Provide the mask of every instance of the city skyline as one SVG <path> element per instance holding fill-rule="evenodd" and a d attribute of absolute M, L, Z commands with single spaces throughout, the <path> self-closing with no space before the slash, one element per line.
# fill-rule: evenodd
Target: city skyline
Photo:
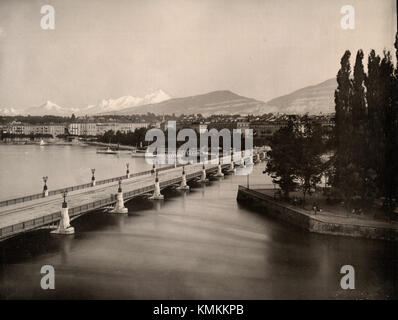
<path fill-rule="evenodd" d="M 362 47 L 366 55 L 371 47 L 381 54 L 383 49 L 392 50 L 395 31 L 395 1 L 354 1 L 350 3 L 355 9 L 355 30 L 344 30 L 340 28 L 341 7 L 347 3 L 340 1 L 319 5 L 316 1 L 304 0 L 293 3 L 279 3 L 275 1 L 253 1 L 213 2 L 177 1 L 172 3 L 163 1 L 138 2 L 134 1 L 103 2 L 95 7 L 92 2 L 65 4 L 57 0 L 50 3 L 55 9 L 55 30 L 41 30 L 40 25 L 40 9 L 43 3 L 39 1 L 1 2 L 0 7 L 0 108 L 17 108 L 37 106 L 48 100 L 53 101 L 59 105 L 78 108 L 97 103 L 103 99 L 116 98 L 127 95 L 141 96 L 160 88 L 173 97 L 196 95 L 219 90 L 228 90 L 244 96 L 264 101 L 335 77 L 340 58 L 346 48 L 354 52 Z M 301 77 L 291 77 L 291 72 L 298 73 Z M 308 69 L 308 61 L 312 61 L 313 68 Z M 290 12 L 301 12 L 293 17 Z M 386 30 L 391 30 L 391 34 L 386 34 Z"/>

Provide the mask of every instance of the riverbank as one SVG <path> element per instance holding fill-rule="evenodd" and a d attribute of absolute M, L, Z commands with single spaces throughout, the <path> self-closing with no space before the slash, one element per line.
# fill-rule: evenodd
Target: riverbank
<path fill-rule="evenodd" d="M 310 232 L 333 235 L 340 235 L 354 237 L 362 237 L 372 239 L 379 239 L 393 241 L 398 241 L 398 222 L 390 222 L 360 219 L 360 217 L 335 215 L 333 213 L 324 211 L 315 214 L 301 208 L 287 204 L 275 199 L 268 194 L 271 191 L 267 189 L 249 189 L 239 185 L 237 197 L 237 202 L 248 205 L 260 210 L 266 214 L 287 222 Z"/>

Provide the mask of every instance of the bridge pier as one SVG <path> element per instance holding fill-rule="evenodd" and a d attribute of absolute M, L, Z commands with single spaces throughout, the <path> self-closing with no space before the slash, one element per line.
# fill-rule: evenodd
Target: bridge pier
<path fill-rule="evenodd" d="M 161 194 L 159 178 L 158 177 L 158 173 L 156 172 L 155 184 L 155 188 L 154 193 L 151 197 L 148 198 L 151 200 L 163 200 L 164 198 L 165 197 Z"/>
<path fill-rule="evenodd" d="M 246 166 L 245 160 L 244 157 L 241 161 L 240 165 L 238 166 L 241 168 L 245 168 Z"/>
<path fill-rule="evenodd" d="M 121 180 L 119 180 L 119 184 L 117 196 L 117 200 L 114 209 L 110 210 L 109 213 L 114 213 L 121 214 L 128 213 L 128 209 L 124 206 L 124 199 L 121 184 Z"/>
<path fill-rule="evenodd" d="M 64 199 L 61 210 L 61 217 L 58 228 L 57 229 L 52 231 L 51 233 L 54 234 L 60 234 L 64 235 L 73 234 L 75 233 L 74 226 L 73 228 L 70 224 L 70 219 L 67 206 L 66 197 L 67 193 L 65 191 L 64 194 Z"/>
<path fill-rule="evenodd" d="M 203 164 L 201 177 L 199 181 L 199 182 L 204 183 L 208 182 L 209 181 L 206 176 L 206 173 L 205 164 Z"/>
<path fill-rule="evenodd" d="M 233 156 L 231 158 L 230 167 L 228 171 L 228 172 L 233 173 L 235 170 Z"/>
<path fill-rule="evenodd" d="M 223 177 L 224 175 L 222 172 L 221 163 L 219 159 L 218 169 L 217 172 L 215 176 L 218 177 Z"/>
<path fill-rule="evenodd" d="M 256 164 L 260 162 L 261 162 L 259 154 L 255 154 L 254 159 L 254 163 Z"/>
<path fill-rule="evenodd" d="M 182 181 L 180 186 L 176 188 L 179 190 L 189 190 L 190 188 L 187 184 L 186 177 L 185 168 L 183 165 L 182 177 Z"/>

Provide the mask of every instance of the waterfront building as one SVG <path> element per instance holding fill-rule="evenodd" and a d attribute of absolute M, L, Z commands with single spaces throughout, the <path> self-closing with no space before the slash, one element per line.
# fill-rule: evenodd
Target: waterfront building
<path fill-rule="evenodd" d="M 118 132 L 124 133 L 133 132 L 137 129 L 142 128 L 147 128 L 149 127 L 149 123 L 145 122 L 137 123 L 132 122 L 130 123 L 125 123 L 114 122 L 110 123 L 97 123 L 96 126 L 97 135 L 102 135 L 106 132 L 111 130 L 115 132 L 120 131 Z"/>
<path fill-rule="evenodd" d="M 28 124 L 24 124 L 24 133 L 25 135 L 29 135 L 33 134 L 34 135 L 51 135 L 54 137 L 64 134 L 66 126 L 62 124 L 42 124 L 36 125 Z"/>

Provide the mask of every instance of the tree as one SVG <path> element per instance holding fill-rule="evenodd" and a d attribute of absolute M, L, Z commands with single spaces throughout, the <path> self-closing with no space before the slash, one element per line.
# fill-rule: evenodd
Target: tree
<path fill-rule="evenodd" d="M 298 162 L 296 166 L 297 170 L 295 175 L 302 181 L 301 185 L 303 194 L 303 202 L 305 203 L 306 194 L 311 192 L 321 180 L 322 173 L 324 168 L 321 157 L 325 150 L 324 150 L 320 125 L 310 120 L 308 116 L 304 116 L 301 120 L 299 131 L 297 134 L 297 143 L 299 147 Z"/>
<path fill-rule="evenodd" d="M 360 49 L 357 53 L 354 69 L 353 79 L 350 79 L 350 72 L 349 61 L 350 55 L 347 50 L 341 60 L 341 68 L 338 73 L 337 78 L 338 86 L 335 93 L 336 114 L 335 119 L 335 129 L 333 137 L 333 146 L 335 151 L 333 159 L 334 173 L 332 183 L 340 192 L 349 203 L 353 198 L 358 197 L 362 199 L 361 203 L 372 202 L 377 197 L 385 198 L 384 205 L 392 211 L 397 194 L 398 183 L 398 65 L 394 67 L 390 52 L 384 51 L 382 58 L 372 49 L 368 57 L 368 74 L 365 73 L 363 63 L 363 53 Z M 398 59 L 398 34 L 395 43 L 396 53 Z"/>
<path fill-rule="evenodd" d="M 351 96 L 352 111 L 351 124 L 352 128 L 351 139 L 350 138 L 351 145 L 350 149 L 352 154 L 350 163 L 348 169 L 351 170 L 351 174 L 349 186 L 356 190 L 348 193 L 352 196 L 360 196 L 362 199 L 373 200 L 375 195 L 375 188 L 374 181 L 375 173 L 369 161 L 369 142 L 367 114 L 365 91 L 365 86 L 366 74 L 364 70 L 363 60 L 364 55 L 362 50 L 358 50 L 354 67 L 354 75 L 352 81 L 352 98 Z"/>
<path fill-rule="evenodd" d="M 379 84 L 381 108 L 381 122 L 383 135 L 382 136 L 383 141 L 382 146 L 383 147 L 381 173 L 381 181 L 382 193 L 386 200 L 385 205 L 391 212 L 393 209 L 393 200 L 396 196 L 397 190 L 397 173 L 398 167 L 397 163 L 398 159 L 397 131 L 397 111 L 396 106 L 393 101 L 394 91 L 394 68 L 390 52 L 385 52 L 380 64 L 380 82 Z"/>
<path fill-rule="evenodd" d="M 333 185 L 339 189 L 344 185 L 344 177 L 349 173 L 344 171 L 349 165 L 351 156 L 350 143 L 350 138 L 352 133 L 351 110 L 351 103 L 352 83 L 350 79 L 351 70 L 350 63 L 351 52 L 347 50 L 341 59 L 341 67 L 337 75 L 337 88 L 335 91 L 335 123 L 333 135 L 334 146 L 335 150 L 333 162 L 335 167 L 333 178 L 332 176 Z"/>
<path fill-rule="evenodd" d="M 297 169 L 296 165 L 298 162 L 299 148 L 297 141 L 295 126 L 297 125 L 290 118 L 286 126 L 275 132 L 270 141 L 271 150 L 267 152 L 269 160 L 267 164 L 265 172 L 271 175 L 273 182 L 279 185 L 284 194 L 285 198 L 289 198 L 289 192 L 294 191 L 297 185 L 296 179 Z"/>

